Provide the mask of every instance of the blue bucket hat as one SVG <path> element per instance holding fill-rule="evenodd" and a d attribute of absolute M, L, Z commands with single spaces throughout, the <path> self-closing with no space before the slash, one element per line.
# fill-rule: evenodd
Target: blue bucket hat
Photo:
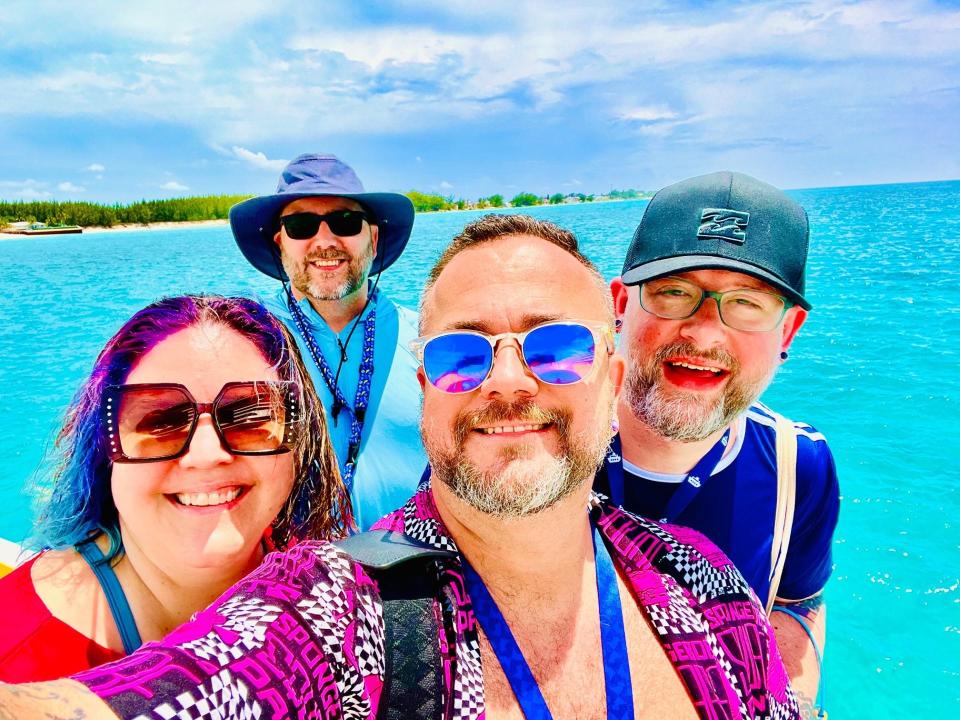
<path fill-rule="evenodd" d="M 744 273 L 764 281 L 807 310 L 812 307 L 804 295 L 805 266 L 808 252 L 809 228 L 806 212 L 798 203 L 776 188 L 747 175 L 733 172 L 719 172 L 687 179 L 662 189 L 650 200 L 628 250 L 622 272 L 622 283 L 633 285 L 676 273 L 701 269 L 724 269 Z"/>
<path fill-rule="evenodd" d="M 230 225 L 236 242 L 242 253 L 253 266 L 267 275 L 283 281 L 288 280 L 280 262 L 279 249 L 273 239 L 278 227 L 278 217 L 284 207 L 297 199 L 320 196 L 333 196 L 350 198 L 361 204 L 372 216 L 370 222 L 380 229 L 376 256 L 371 267 L 371 274 L 380 273 L 397 260 L 408 242 L 414 221 L 414 209 L 412 203 L 406 196 L 395 193 L 367 193 L 353 169 L 333 155 L 323 154 L 303 154 L 291 161 L 284 169 L 279 180 L 276 193 L 249 199 L 233 206 L 229 212 Z"/>

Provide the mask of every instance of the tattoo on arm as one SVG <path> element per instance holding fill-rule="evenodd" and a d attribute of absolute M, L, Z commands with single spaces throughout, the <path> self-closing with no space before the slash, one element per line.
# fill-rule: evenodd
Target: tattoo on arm
<path fill-rule="evenodd" d="M 814 700 L 803 693 L 795 692 L 800 712 L 798 717 L 805 718 L 813 718 L 818 717 Z"/>
<path fill-rule="evenodd" d="M 14 685 L 0 683 L 0 720 L 21 720 L 26 717 L 50 720 L 87 720 L 91 717 L 83 707 L 80 698 L 81 691 L 76 684 L 64 680 L 52 681 L 54 682 L 33 683 Z"/>

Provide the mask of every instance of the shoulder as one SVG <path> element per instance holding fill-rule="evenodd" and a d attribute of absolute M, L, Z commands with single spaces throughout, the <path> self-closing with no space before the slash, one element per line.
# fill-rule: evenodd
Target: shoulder
<path fill-rule="evenodd" d="M 832 464 L 832 454 L 824 434 L 811 424 L 803 421 L 792 420 L 777 413 L 762 403 L 756 401 L 748 410 L 746 416 L 748 428 L 758 435 L 767 438 L 771 443 L 776 441 L 777 423 L 780 418 L 787 421 L 797 439 L 798 467 L 802 469 L 807 464 L 821 462 L 823 458 L 830 458 Z"/>
<path fill-rule="evenodd" d="M 419 315 L 417 311 L 400 305 L 396 305 L 397 313 L 403 321 L 415 327 L 417 327 Z"/>
<path fill-rule="evenodd" d="M 255 603 L 261 600 L 268 602 L 281 599 L 288 612 L 300 622 L 306 621 L 313 631 L 319 632 L 317 639 L 330 651 L 338 654 L 340 645 L 349 643 L 356 635 L 358 627 L 363 627 L 368 634 L 380 621 L 380 599 L 376 583 L 358 563 L 346 552 L 329 542 L 309 541 L 299 544 L 281 553 L 270 553 L 264 561 L 240 586 L 244 597 Z M 332 635 L 319 629 L 332 624 L 345 633 Z"/>
<path fill-rule="evenodd" d="M 33 576 L 39 571 L 38 581 L 56 581 L 63 570 L 58 553 L 54 552 L 39 556 L 18 567 L 0 580 L 0 595 L 5 601 L 5 611 L 0 617 L 0 681 L 11 682 L 39 681 L 55 678 L 90 666 L 91 662 L 95 663 L 115 659 L 118 655 L 98 645 L 56 617 L 38 594 Z M 78 599 L 71 595 L 63 596 L 75 604 Z M 43 562 L 47 555 L 52 555 L 49 562 Z"/>
<path fill-rule="evenodd" d="M 284 552 L 269 554 L 259 568 L 241 584 L 242 593 L 232 607 L 228 608 L 222 602 L 217 610 L 220 615 L 238 614 L 241 618 L 245 617 L 244 605 L 254 606 L 262 602 L 277 605 L 298 624 L 306 626 L 316 642 L 323 648 L 328 657 L 338 657 L 353 644 L 378 633 L 382 635 L 381 606 L 377 584 L 348 553 L 328 542 L 306 541 Z M 276 631 L 283 632 L 283 627 L 277 626 Z M 352 647 L 346 653 L 353 655 Z"/>
<path fill-rule="evenodd" d="M 401 379 L 401 384 L 407 386 L 418 395 L 420 391 L 419 384 L 410 375 L 410 370 L 415 370 L 418 365 L 415 354 L 408 345 L 419 336 L 418 314 L 410 309 L 396 304 L 382 293 L 378 293 L 377 314 L 378 351 L 390 355 L 389 363 L 391 380 Z M 399 402 L 406 403 L 411 399 L 405 395 Z M 417 412 L 415 406 L 412 411 Z"/>
<path fill-rule="evenodd" d="M 796 474 L 798 511 L 802 516 L 806 511 L 804 507 L 819 508 L 825 502 L 835 506 L 838 502 L 839 491 L 834 458 L 824 434 L 811 424 L 801 421 L 791 420 L 780 415 L 758 401 L 749 408 L 747 415 L 747 422 L 761 446 L 771 459 L 775 461 L 776 447 L 777 419 L 781 417 L 787 421 L 795 436 L 797 445 Z"/>
<path fill-rule="evenodd" d="M 376 585 L 360 566 L 346 553 L 329 542 L 305 541 L 281 552 L 270 552 L 257 568 L 225 593 L 197 618 L 208 615 L 207 621 L 215 624 L 235 616 L 245 623 L 252 608 L 270 607 L 281 610 L 299 621 L 305 616 L 329 620 L 338 614 L 348 616 L 356 610 L 361 596 L 376 598 Z M 177 645 L 188 639 L 191 633 L 199 632 L 204 633 L 209 629 L 204 623 L 189 623 L 166 638 Z"/>
<path fill-rule="evenodd" d="M 671 576 L 685 593 L 686 603 L 671 598 L 664 622 L 669 621 L 670 630 L 679 628 L 682 636 L 688 610 L 703 621 L 700 630 L 708 629 L 718 642 L 712 652 L 722 665 L 730 670 L 728 677 L 747 706 L 771 703 L 785 713 L 782 717 L 794 717 L 788 713 L 796 711 L 795 699 L 789 688 L 789 680 L 778 651 L 775 635 L 758 597 L 745 578 L 726 555 L 712 542 L 698 532 L 679 526 L 663 525 L 660 529 L 674 537 L 677 542 L 659 566 Z M 692 623 L 685 628 L 690 630 L 697 626 Z"/>
<path fill-rule="evenodd" d="M 375 588 L 374 583 L 358 564 L 345 552 L 332 543 L 317 541 L 304 541 L 282 552 L 274 552 L 267 555 L 259 567 L 237 586 L 254 591 L 259 587 L 269 584 L 281 585 L 302 592 L 316 592 L 316 588 L 321 585 L 336 593 L 343 593 L 350 589 Z"/>
<path fill-rule="evenodd" d="M 686 527 L 661 523 L 631 514 L 604 502 L 601 506 L 601 518 L 598 525 L 610 541 L 618 557 L 638 571 L 671 577 L 679 586 L 688 590 L 703 601 L 722 596 L 735 597 L 749 601 L 752 595 L 749 585 L 728 557 L 717 546 L 698 531 Z"/>
<path fill-rule="evenodd" d="M 76 627 L 85 627 L 92 635 L 95 609 L 103 597 L 98 580 L 85 560 L 72 548 L 44 552 L 31 564 L 30 573 L 31 589 L 52 615 Z"/>
<path fill-rule="evenodd" d="M 0 579 L 0 595 L 4 598 L 6 609 L 0 616 L 0 659 L 4 656 L 11 644 L 15 644 L 33 631 L 37 623 L 50 617 L 49 610 L 37 594 L 32 577 L 32 569 L 36 562 L 36 558 L 16 568 Z"/>
<path fill-rule="evenodd" d="M 401 331 L 401 337 L 411 340 L 416 339 L 419 335 L 419 317 L 418 313 L 408 308 L 398 306 L 398 314 Z"/>
<path fill-rule="evenodd" d="M 404 330 L 412 330 L 416 332 L 418 325 L 418 313 L 414 310 L 398 304 L 394 301 L 385 293 L 378 291 L 376 309 L 379 317 L 384 317 L 395 316 L 398 320 L 401 330 L 401 336 L 404 334 Z"/>
<path fill-rule="evenodd" d="M 702 661 L 714 657 L 729 688 L 740 688 L 729 695 L 731 703 L 762 706 L 772 703 L 783 708 L 783 717 L 794 717 L 788 713 L 794 701 L 788 690 L 788 681 L 777 651 L 774 637 L 758 600 L 746 581 L 725 554 L 699 532 L 683 527 L 663 524 L 635 516 L 604 503 L 598 525 L 611 543 L 637 599 L 668 652 L 679 652 Z"/>
<path fill-rule="evenodd" d="M 793 420 L 777 412 L 760 402 L 755 402 L 747 409 L 747 423 L 756 429 L 765 429 L 766 432 L 775 433 L 778 419 L 782 418 L 789 423 L 798 439 L 811 443 L 819 443 L 826 447 L 826 439 L 823 433 L 818 430 L 812 425 L 803 421 Z"/>
<path fill-rule="evenodd" d="M 263 305 L 270 312 L 280 318 L 285 320 L 290 317 L 289 309 L 287 305 L 287 298 L 285 290 L 281 284 L 279 289 L 275 292 L 260 295 L 256 294 L 252 295 L 251 299 Z"/>
<path fill-rule="evenodd" d="M 345 553 L 329 543 L 306 541 L 282 552 L 270 553 L 255 571 L 159 643 L 149 643 L 121 662 L 75 676 L 125 716 L 144 715 L 167 705 L 180 709 L 185 698 L 192 703 L 196 692 L 206 695 L 211 684 L 222 686 L 222 698 L 243 698 L 252 705 L 273 707 L 274 716 L 336 716 L 333 711 L 348 704 L 357 708 L 356 717 L 372 717 L 384 672 L 382 608 L 374 581 Z M 130 693 L 127 685 L 115 682 L 118 675 L 136 675 L 146 692 Z M 147 664 L 167 668 L 162 675 L 143 671 Z M 253 688 L 243 681 L 249 676 L 262 680 Z M 225 717 L 231 712 L 225 705 L 219 709 Z"/>

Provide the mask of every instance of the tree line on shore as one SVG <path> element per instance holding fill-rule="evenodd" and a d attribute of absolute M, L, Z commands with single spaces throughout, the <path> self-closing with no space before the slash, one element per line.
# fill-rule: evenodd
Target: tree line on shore
<path fill-rule="evenodd" d="M 15 222 L 35 222 L 50 225 L 69 225 L 110 227 L 120 224 L 145 224 L 163 222 L 187 222 L 227 218 L 229 207 L 251 196 L 245 195 L 218 195 L 158 200 L 143 200 L 126 205 L 116 204 L 108 205 L 79 201 L 0 201 L 0 227 Z"/>
<path fill-rule="evenodd" d="M 82 227 L 110 227 L 120 224 L 146 224 L 164 222 L 187 222 L 227 218 L 230 206 L 253 196 L 247 195 L 217 195 L 140 201 L 125 205 L 119 203 L 110 205 L 79 201 L 0 201 L 0 228 L 15 222 L 42 223 L 48 225 L 78 225 Z M 410 191 L 406 193 L 418 213 L 459 209 L 477 209 L 511 207 L 528 207 L 537 205 L 632 199 L 650 197 L 650 193 L 630 189 L 626 190 L 614 190 L 603 196 L 588 195 L 577 193 L 542 196 L 522 191 L 508 201 L 499 193 L 473 201 L 447 196 Z"/>
<path fill-rule="evenodd" d="M 510 207 L 526 207 L 540 205 L 551 205 L 609 200 L 621 200 L 647 198 L 651 197 L 652 193 L 632 189 L 622 190 L 615 189 L 604 195 L 573 193 L 566 194 L 558 193 L 542 196 L 527 192 L 520 192 L 508 201 L 502 194 L 496 194 L 473 201 L 447 196 L 410 191 L 404 194 L 412 201 L 417 212 L 426 212 L 448 210 L 479 209 Z"/>

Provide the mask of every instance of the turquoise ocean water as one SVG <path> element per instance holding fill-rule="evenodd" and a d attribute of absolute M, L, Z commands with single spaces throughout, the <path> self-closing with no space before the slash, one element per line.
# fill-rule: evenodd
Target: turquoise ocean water
<path fill-rule="evenodd" d="M 956 430 L 960 419 L 960 289 L 960 181 L 798 191 L 792 194 L 808 208 L 813 229 L 807 293 L 815 308 L 764 400 L 783 413 L 809 422 L 825 433 L 836 455 L 843 499 L 834 553 L 835 571 L 827 589 L 829 624 L 826 663 L 827 706 L 833 718 L 896 717 L 954 718 L 960 715 L 960 499 Z M 109 233 L 0 241 L 0 428 L 0 508 L 0 536 L 20 541 L 29 528 L 30 506 L 23 487 L 39 466 L 63 410 L 103 343 L 132 312 L 161 295 L 204 290 L 233 294 L 271 292 L 275 284 L 246 265 L 225 226 Z M 574 229 L 588 254 L 609 278 L 617 274 L 628 242 L 644 208 L 644 201 L 533 208 L 530 213 Z M 478 212 L 419 215 L 409 249 L 383 279 L 381 286 L 400 301 L 413 307 L 428 268 L 445 243 Z"/>

